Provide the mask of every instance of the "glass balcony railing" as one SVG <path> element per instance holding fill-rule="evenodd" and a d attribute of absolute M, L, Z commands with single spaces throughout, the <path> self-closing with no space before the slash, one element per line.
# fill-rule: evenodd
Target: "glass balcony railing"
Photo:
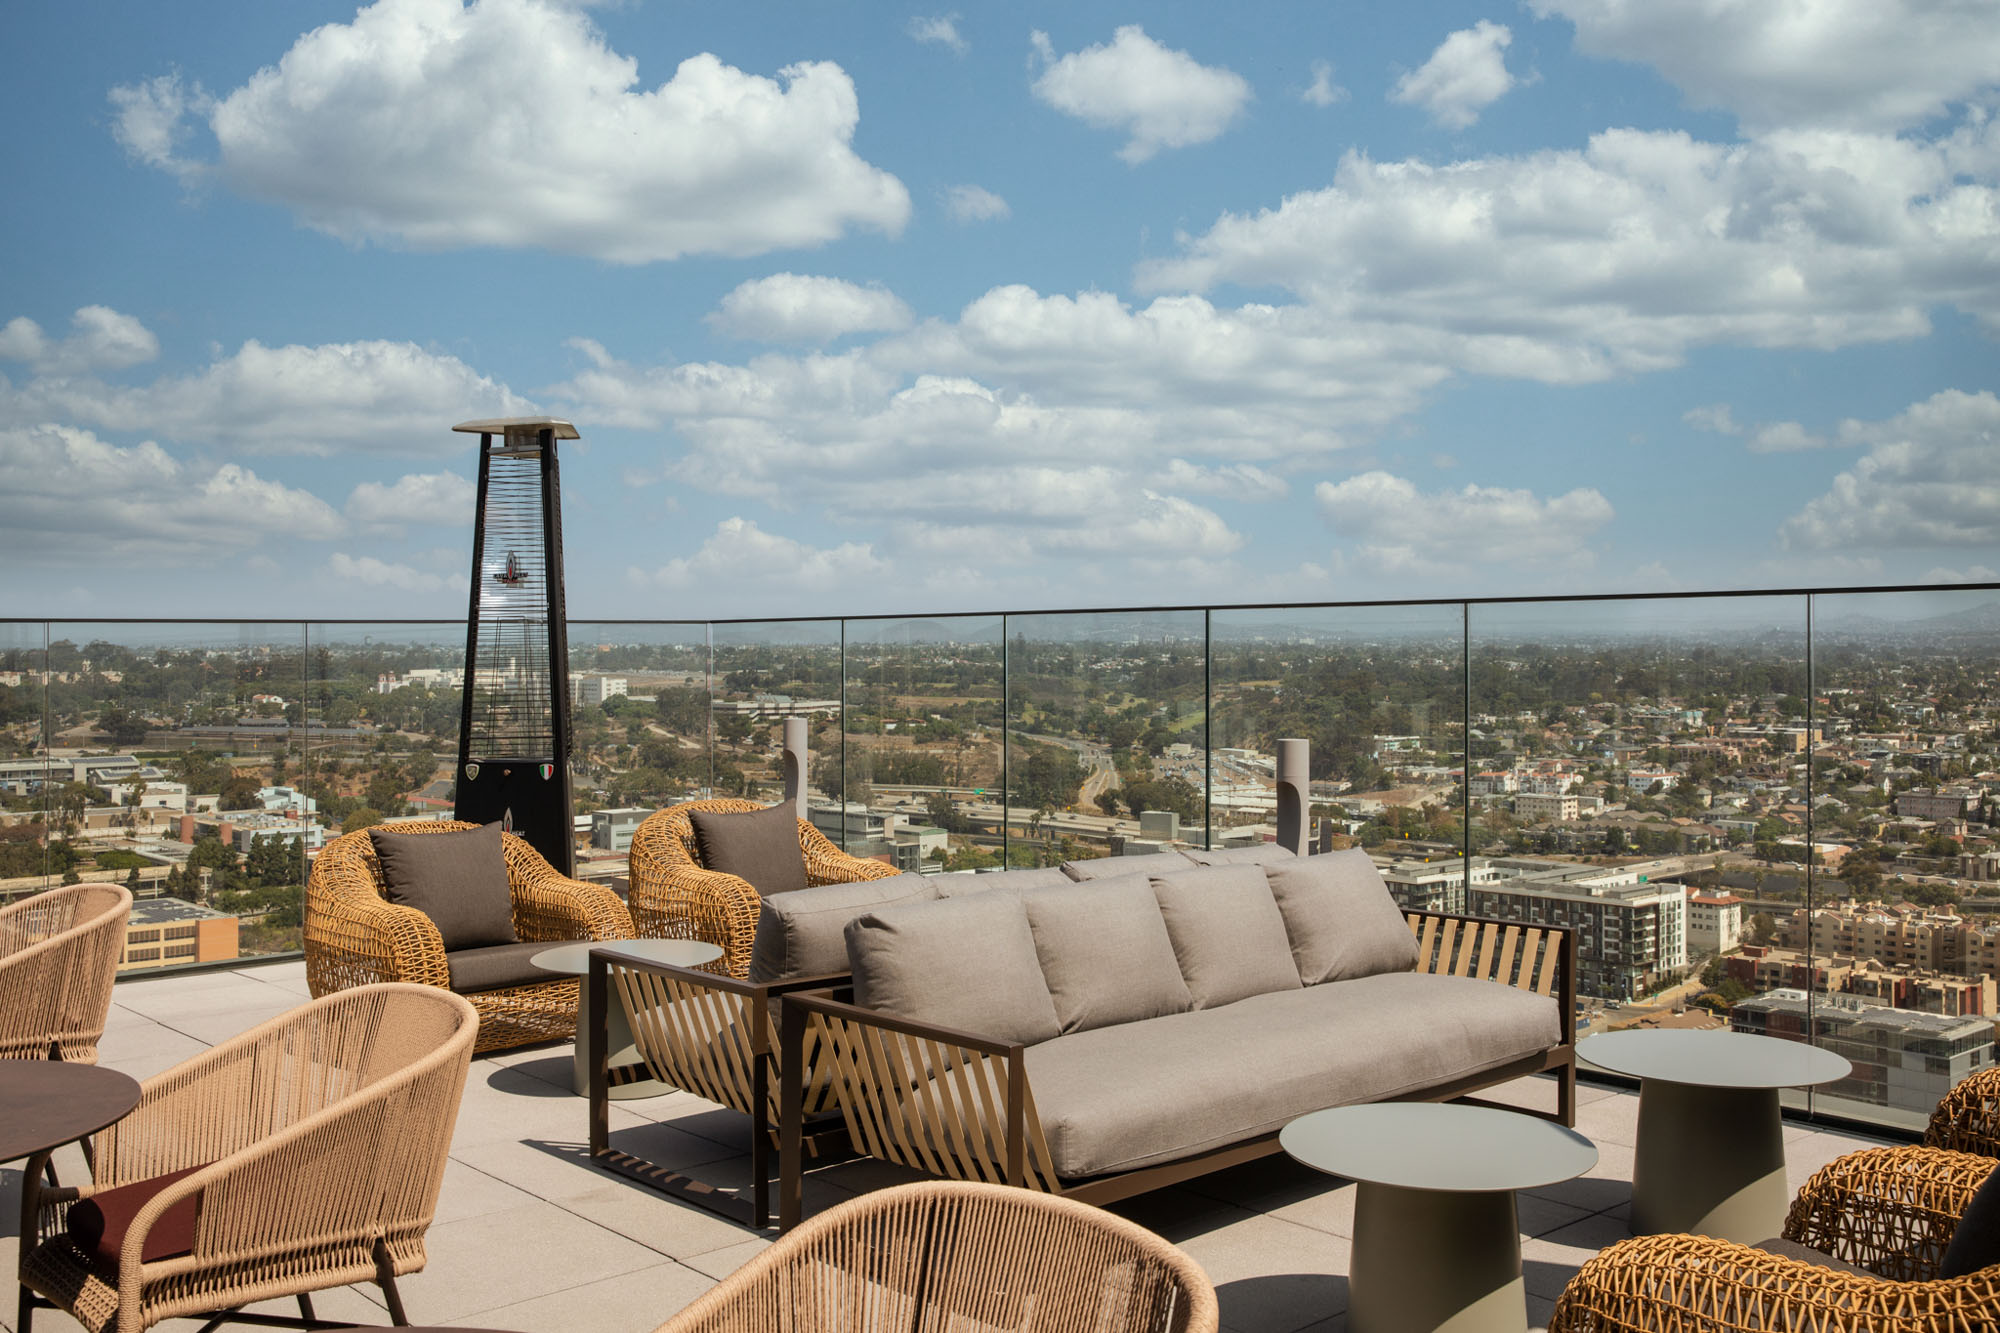
<path fill-rule="evenodd" d="M 781 719 L 809 718 L 809 803 L 816 823 L 847 850 L 928 874 L 1272 837 L 1277 740 L 1311 742 L 1311 816 L 1323 836 L 1369 850 L 1406 906 L 1576 926 L 1582 950 L 1578 998 L 1586 1032 L 1637 1022 L 1712 1023 L 1824 1043 L 1855 1063 L 1854 1077 L 1811 1094 L 1815 1109 L 1905 1126 L 1919 1124 L 1952 1083 L 1993 1063 L 2000 950 L 2000 588 L 1985 587 L 729 622 L 571 622 L 570 634 L 579 874 L 618 882 L 633 828 L 650 811 L 703 794 L 773 800 L 782 787 Z M 70 879 L 117 879 L 140 898 L 124 965 L 131 971 L 298 949 L 303 882 L 323 841 L 378 819 L 450 814 L 466 639 L 462 622 L 72 622 L 0 620 L 0 895 L 17 896 Z"/>

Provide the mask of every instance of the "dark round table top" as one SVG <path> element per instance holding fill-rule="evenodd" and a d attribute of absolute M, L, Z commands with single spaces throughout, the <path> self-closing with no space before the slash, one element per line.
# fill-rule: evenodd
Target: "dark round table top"
<path fill-rule="evenodd" d="M 1590 1170 L 1598 1160 L 1597 1146 L 1578 1132 L 1533 1115 L 1484 1107 L 1430 1103 L 1372 1103 L 1312 1112 L 1282 1127 L 1279 1144 L 1291 1157 L 1310 1167 L 1353 1180 L 1397 1187 L 1451 1192 L 1492 1192 L 1539 1187 L 1571 1179 Z"/>
<path fill-rule="evenodd" d="M 1702 1087 L 1767 1090 L 1816 1085 L 1847 1077 L 1853 1070 L 1848 1060 L 1832 1052 L 1801 1042 L 1755 1034 L 1718 1030 L 1682 1030 L 1660 1029 L 1607 1033 L 1586 1037 L 1576 1045 L 1578 1060 L 1626 1076 Z"/>
<path fill-rule="evenodd" d="M 121 1119 L 135 1107 L 140 1097 L 140 1083 L 124 1073 L 90 1064 L 39 1060 L 0 1059 L 0 1161 L 15 1160 L 86 1137 Z"/>

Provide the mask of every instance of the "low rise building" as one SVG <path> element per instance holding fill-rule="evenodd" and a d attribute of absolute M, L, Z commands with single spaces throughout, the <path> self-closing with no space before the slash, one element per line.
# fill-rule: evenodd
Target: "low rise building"
<path fill-rule="evenodd" d="M 1722 954 L 1732 952 L 1740 946 L 1743 923 L 1743 901 L 1731 893 L 1711 894 L 1697 892 L 1689 894 L 1687 901 L 1687 925 L 1688 947 L 1691 954 Z"/>
<path fill-rule="evenodd" d="M 239 922 L 236 917 L 173 897 L 136 900 L 128 920 L 118 967 L 120 973 L 168 966 L 229 960 L 238 957 Z"/>
<path fill-rule="evenodd" d="M 1738 1002 L 1731 1011 L 1731 1030 L 1815 1043 L 1848 1059 L 1854 1068 L 1850 1077 L 1818 1088 L 1817 1095 L 1855 1101 L 1905 1113 L 1918 1124 L 1958 1081 L 1994 1064 L 1994 1026 L 1989 1018 L 1940 1015 L 1867 1003 L 1857 997 L 1811 996 L 1800 990 L 1781 990 Z"/>

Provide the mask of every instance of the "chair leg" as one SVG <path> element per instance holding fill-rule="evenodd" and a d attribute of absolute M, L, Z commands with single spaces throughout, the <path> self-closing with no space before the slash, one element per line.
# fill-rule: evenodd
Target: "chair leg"
<path fill-rule="evenodd" d="M 19 1287 L 19 1292 L 15 1328 L 18 1333 L 31 1333 L 32 1318 L 35 1301 L 34 1295 L 24 1282 Z"/>
<path fill-rule="evenodd" d="M 409 1323 L 396 1283 L 392 1264 L 385 1242 L 378 1238 L 374 1244 L 374 1255 L 377 1272 L 377 1283 L 384 1294 L 393 1325 L 399 1327 L 407 1327 Z"/>
<path fill-rule="evenodd" d="M 310 1329 L 318 1324 L 309 1294 L 301 1292 L 296 1298 L 300 1307 L 301 1317 L 306 1327 Z"/>

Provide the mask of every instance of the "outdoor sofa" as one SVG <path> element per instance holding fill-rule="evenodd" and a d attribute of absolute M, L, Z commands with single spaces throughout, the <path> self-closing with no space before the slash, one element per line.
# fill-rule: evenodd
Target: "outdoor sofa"
<path fill-rule="evenodd" d="M 1451 1098 L 1532 1072 L 1555 1072 L 1553 1119 L 1574 1122 L 1573 938 L 1566 929 L 1399 910 L 1365 852 L 1300 858 L 1266 847 L 1109 859 L 997 874 L 916 876 L 817 887 L 764 899 L 748 979 L 621 958 L 614 944 L 594 952 L 590 983 L 625 1008 L 648 1073 L 752 1116 L 752 1200 L 730 1195 L 610 1147 L 602 1032 L 596 1032 L 590 1148 L 601 1164 L 756 1225 L 766 1223 L 770 1139 L 778 1138 L 784 1225 L 797 1221 L 806 1154 L 833 1144 L 946 1178 L 1011 1183 L 1101 1203 L 1276 1151 L 1276 1131 L 1296 1114 L 1349 1101 Z"/>

